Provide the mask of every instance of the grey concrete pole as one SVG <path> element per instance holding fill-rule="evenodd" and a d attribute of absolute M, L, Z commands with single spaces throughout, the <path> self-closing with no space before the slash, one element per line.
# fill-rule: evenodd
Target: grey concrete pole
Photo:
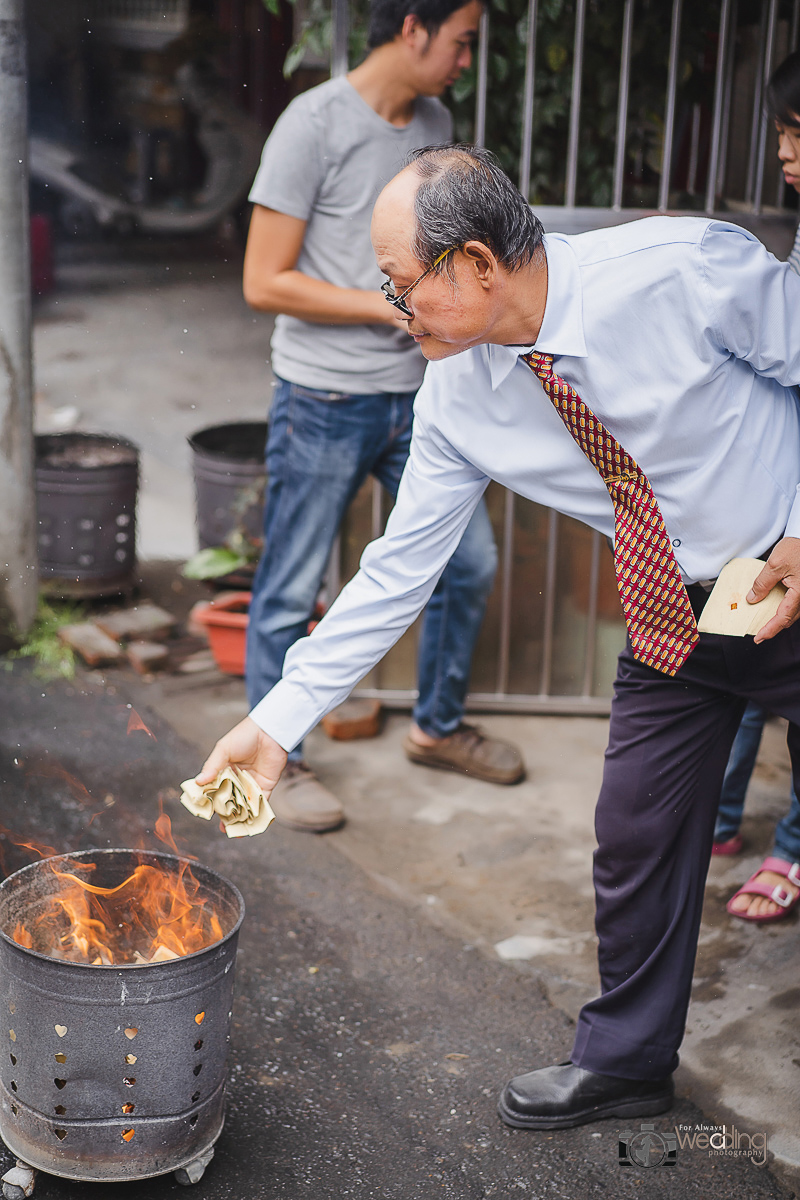
<path fill-rule="evenodd" d="M 36 525 L 32 417 L 31 312 L 28 193 L 26 55 L 23 0 L 0 0 L 0 645 L 28 630 L 35 615 L 37 596 Z"/>

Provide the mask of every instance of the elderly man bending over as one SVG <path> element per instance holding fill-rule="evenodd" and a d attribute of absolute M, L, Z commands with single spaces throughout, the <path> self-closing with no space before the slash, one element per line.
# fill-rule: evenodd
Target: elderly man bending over
<path fill-rule="evenodd" d="M 511 1126 L 565 1128 L 606 1116 L 649 1116 L 669 1108 L 687 1009 L 717 800 L 729 750 L 747 700 L 788 718 L 795 787 L 800 788 L 800 506 L 800 414 L 794 385 L 800 383 L 800 279 L 742 228 L 710 219 L 657 217 L 573 237 L 548 234 L 489 154 L 466 146 L 423 151 L 383 190 L 375 209 L 371 235 L 379 265 L 390 278 L 389 297 L 430 363 L 418 400 L 410 459 L 384 536 L 366 549 L 359 572 L 315 631 L 289 651 L 281 681 L 214 749 L 198 779 L 207 781 L 229 762 L 246 766 L 268 790 L 280 775 L 287 753 L 377 662 L 422 610 L 491 478 L 614 538 L 616 572 L 630 638 L 619 660 L 603 783 L 597 805 L 596 912 L 602 994 L 581 1010 L 570 1063 L 531 1071 L 510 1081 L 500 1097 L 500 1115 Z M 723 565 L 738 556 L 767 558 L 747 600 L 759 600 L 780 580 L 789 589 L 776 615 L 752 639 L 697 633 L 696 620 Z"/>

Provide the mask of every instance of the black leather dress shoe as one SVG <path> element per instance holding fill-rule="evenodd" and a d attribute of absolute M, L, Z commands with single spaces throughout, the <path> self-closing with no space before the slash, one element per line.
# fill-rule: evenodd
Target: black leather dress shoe
<path fill-rule="evenodd" d="M 534 1129 L 569 1128 L 612 1116 L 627 1118 L 654 1115 L 670 1109 L 674 1099 L 674 1084 L 671 1076 L 660 1080 L 628 1080 L 594 1073 L 568 1063 L 533 1071 L 516 1077 L 507 1084 L 499 1098 L 498 1111 L 503 1121 L 512 1127 Z"/>

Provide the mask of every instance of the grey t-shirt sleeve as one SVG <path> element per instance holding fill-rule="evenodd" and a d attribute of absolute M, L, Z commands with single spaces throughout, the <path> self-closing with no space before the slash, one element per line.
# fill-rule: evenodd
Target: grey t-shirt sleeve
<path fill-rule="evenodd" d="M 249 196 L 251 202 L 307 222 L 311 216 L 318 192 L 324 180 L 323 146 L 324 134 L 320 117 L 309 105 L 294 101 L 278 119 L 264 147 L 260 165 Z"/>
<path fill-rule="evenodd" d="M 296 270 L 339 287 L 377 291 L 383 281 L 370 241 L 370 221 L 375 201 L 382 188 L 397 174 L 414 148 L 449 140 L 452 118 L 438 99 L 419 96 L 411 123 L 399 128 L 384 121 L 343 76 L 319 85 L 293 100 L 269 137 L 250 197 L 251 201 L 306 222 Z M 421 382 L 426 360 L 404 331 L 380 324 L 330 325 L 277 314 L 272 341 L 272 369 L 278 376 L 295 384 L 331 393 L 366 394 L 415 391 Z"/>

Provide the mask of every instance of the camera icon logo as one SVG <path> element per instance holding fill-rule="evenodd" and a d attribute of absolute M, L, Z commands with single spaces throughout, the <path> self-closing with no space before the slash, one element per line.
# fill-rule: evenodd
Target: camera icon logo
<path fill-rule="evenodd" d="M 643 1123 L 638 1131 L 628 1130 L 620 1132 L 618 1152 L 620 1166 L 634 1166 L 640 1168 L 653 1168 L 661 1166 L 675 1166 L 677 1156 L 677 1135 L 673 1132 L 660 1133 L 653 1124 Z"/>

